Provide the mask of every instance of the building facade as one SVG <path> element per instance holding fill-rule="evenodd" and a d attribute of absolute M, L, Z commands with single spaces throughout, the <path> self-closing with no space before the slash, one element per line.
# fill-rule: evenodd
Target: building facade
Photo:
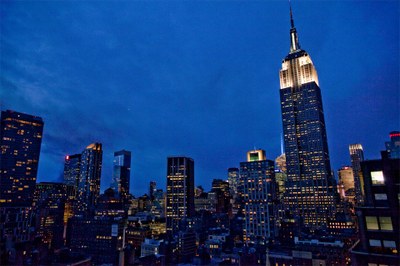
<path fill-rule="evenodd" d="M 327 222 L 327 218 L 333 214 L 335 192 L 334 181 L 332 177 L 323 107 L 317 72 L 308 53 L 300 48 L 297 33 L 291 12 L 290 47 L 290 52 L 283 60 L 280 72 L 280 94 L 287 173 L 287 179 L 285 183 L 285 208 L 297 216 L 303 218 L 304 226 L 312 230 L 325 226 Z"/>
<path fill-rule="evenodd" d="M 388 155 L 388 158 L 395 159 L 400 159 L 400 131 L 391 131 L 389 137 L 390 135 L 390 140 L 391 141 L 385 142 L 386 151 Z"/>
<path fill-rule="evenodd" d="M 383 158 L 380 160 L 369 160 L 361 162 L 362 178 L 364 181 L 365 198 L 362 206 L 356 208 L 359 226 L 359 240 L 352 250 L 352 263 L 355 265 L 396 265 L 400 262 L 399 247 L 400 243 L 399 202 L 400 189 L 399 185 L 400 181 L 400 159 L 395 159 Z"/>
<path fill-rule="evenodd" d="M 194 163 L 193 159 L 186 157 L 167 157 L 167 177 L 166 212 L 166 227 L 167 233 L 171 236 L 175 235 L 179 230 L 179 225 L 182 219 L 192 217 L 194 214 L 195 209 L 194 200 Z"/>
<path fill-rule="evenodd" d="M 42 118 L 35 116 L 9 110 L 1 112 L 1 123 L 0 144 L 1 148 L 0 165 L 0 203 L 2 207 L 10 206 L 25 207 L 31 207 L 36 184 L 38 167 L 44 124 Z"/>
<path fill-rule="evenodd" d="M 240 174 L 243 184 L 244 199 L 243 203 L 244 209 L 244 220 L 245 218 L 243 233 L 245 242 L 258 242 L 265 243 L 269 238 L 273 238 L 275 235 L 275 212 L 276 186 L 274 174 L 274 161 L 266 159 L 265 152 L 264 150 L 255 150 L 247 152 L 247 162 L 240 162 Z"/>
<path fill-rule="evenodd" d="M 127 199 L 129 194 L 130 184 L 131 157 L 131 151 L 122 150 L 121 151 L 115 152 L 114 155 L 113 178 L 113 182 L 112 187 L 117 194 L 118 197 L 122 199 Z"/>
<path fill-rule="evenodd" d="M 349 150 L 352 167 L 354 176 L 355 198 L 355 201 L 356 205 L 360 206 L 362 204 L 363 200 L 363 188 L 362 179 L 360 178 L 361 170 L 361 163 L 364 159 L 364 157 L 363 148 L 361 144 L 353 144 L 349 145 Z"/>
<path fill-rule="evenodd" d="M 93 143 L 86 147 L 86 149 L 82 152 L 81 159 L 80 175 L 78 184 L 77 199 L 77 204 L 76 208 L 78 212 L 83 213 L 94 209 L 98 198 L 100 194 L 100 184 L 102 164 L 102 144 L 98 143 Z"/>

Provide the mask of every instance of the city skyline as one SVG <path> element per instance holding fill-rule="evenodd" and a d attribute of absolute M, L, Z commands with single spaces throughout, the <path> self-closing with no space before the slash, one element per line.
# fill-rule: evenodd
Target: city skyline
<path fill-rule="evenodd" d="M 266 150 L 267 157 L 273 159 L 279 156 L 282 130 L 279 102 L 279 70 L 282 57 L 289 51 L 289 10 L 287 2 L 226 2 L 122 3 L 107 13 L 110 3 L 81 3 L 75 7 L 67 3 L 21 2 L 2 4 L 2 55 L 1 108 L 41 116 L 45 123 L 38 177 L 38 181 L 62 181 L 65 154 L 74 154 L 93 142 L 103 143 L 104 151 L 101 190 L 108 188 L 111 182 L 113 152 L 124 149 L 132 151 L 131 191 L 136 196 L 146 193 L 150 180 L 155 180 L 164 190 L 166 158 L 172 155 L 183 155 L 193 158 L 196 163 L 196 185 L 210 186 L 213 178 L 226 178 L 228 168 L 237 167 L 244 158 L 243 153 L 254 146 Z M 347 146 L 352 143 L 362 143 L 367 160 L 379 158 L 377 151 L 385 149 L 384 144 L 389 138 L 389 132 L 399 128 L 399 79 L 399 28 L 397 14 L 399 4 L 395 1 L 381 2 L 333 3 L 301 2 L 292 3 L 301 45 L 312 55 L 318 72 L 322 90 L 329 148 L 334 173 L 343 165 L 351 165 Z M 79 11 L 77 16 L 67 21 L 73 11 Z M 26 4 L 30 6 L 30 12 L 23 11 Z M 55 17 L 47 16 L 54 11 Z"/>

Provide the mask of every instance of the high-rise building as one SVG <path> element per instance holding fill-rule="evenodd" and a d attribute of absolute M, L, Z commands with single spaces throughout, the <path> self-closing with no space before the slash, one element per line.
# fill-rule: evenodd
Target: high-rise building
<path fill-rule="evenodd" d="M 244 217 L 245 221 L 244 226 L 244 240 L 247 242 L 252 242 L 261 241 L 265 243 L 269 238 L 273 238 L 275 235 L 275 209 L 274 202 L 276 198 L 276 187 L 274 173 L 274 161 L 266 159 L 265 152 L 264 150 L 252 150 L 247 153 L 247 162 L 240 162 L 240 175 L 244 185 L 243 187 L 244 197 Z"/>
<path fill-rule="evenodd" d="M 317 72 L 309 55 L 306 51 L 300 48 L 297 32 L 293 22 L 292 10 L 290 10 L 291 27 L 290 32 L 290 53 L 283 59 L 280 74 L 280 93 L 282 117 L 287 173 L 287 179 L 285 183 L 285 208 L 296 216 L 303 218 L 304 225 L 312 230 L 325 226 L 328 217 L 333 215 L 333 211 L 335 192 L 335 183 L 331 173 L 331 169 L 322 101 Z"/>
<path fill-rule="evenodd" d="M 73 199 L 75 198 L 78 186 L 80 176 L 81 158 L 81 154 L 75 154 L 73 155 L 68 155 L 65 157 L 64 168 L 64 182 L 68 187 L 68 191 L 67 193 L 70 198 Z"/>
<path fill-rule="evenodd" d="M 350 201 L 354 203 L 355 197 L 355 186 L 353 169 L 348 166 L 344 166 L 339 169 L 338 173 L 339 179 L 339 186 L 344 188 L 343 189 L 343 194 L 341 194 L 341 196 Z"/>
<path fill-rule="evenodd" d="M 390 133 L 390 141 L 386 142 L 385 141 L 386 151 L 389 159 L 400 159 L 400 132 L 398 131 L 393 131 L 391 132 Z"/>
<path fill-rule="evenodd" d="M 44 124 L 42 118 L 9 110 L 1 112 L 1 124 L 0 143 L 1 147 L 0 166 L 0 205 L 4 207 L 8 206 L 31 207 L 36 184 L 39 158 L 42 139 L 43 128 Z"/>
<path fill-rule="evenodd" d="M 174 235 L 178 233 L 179 229 L 179 224 L 182 219 L 193 217 L 195 211 L 194 198 L 194 163 L 193 159 L 186 157 L 167 157 L 167 185 L 166 208 L 166 226 L 167 234 Z"/>
<path fill-rule="evenodd" d="M 229 168 L 228 171 L 228 181 L 230 190 L 230 194 L 231 194 L 233 198 L 236 198 L 238 193 L 238 188 L 240 184 L 240 180 L 239 169 L 235 167 L 236 168 Z"/>
<path fill-rule="evenodd" d="M 88 211 L 93 210 L 94 207 L 100 194 L 100 185 L 102 162 L 102 144 L 98 143 L 93 143 L 86 147 L 86 149 L 82 152 L 81 159 L 80 175 L 78 184 L 77 203 L 77 212 L 84 212 Z"/>
<path fill-rule="evenodd" d="M 156 182 L 154 181 L 150 181 L 149 188 L 149 195 L 151 200 L 154 200 L 154 194 L 157 190 L 156 186 Z"/>
<path fill-rule="evenodd" d="M 356 205 L 358 205 L 362 204 L 363 200 L 363 185 L 361 177 L 360 179 L 361 169 L 361 163 L 364 159 L 364 157 L 363 148 L 361 144 L 351 144 L 350 146 L 349 144 L 349 149 L 351 161 L 354 177 L 355 200 Z"/>
<path fill-rule="evenodd" d="M 129 195 L 130 181 L 131 158 L 131 151 L 122 150 L 121 151 L 115 152 L 114 155 L 113 178 L 113 182 L 112 187 L 117 194 L 118 197 L 122 199 L 127 199 L 128 195 Z"/>

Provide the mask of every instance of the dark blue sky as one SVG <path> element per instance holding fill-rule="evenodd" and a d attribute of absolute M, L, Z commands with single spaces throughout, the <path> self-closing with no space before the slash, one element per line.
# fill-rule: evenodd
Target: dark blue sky
<path fill-rule="evenodd" d="M 239 166 L 239 162 L 244 161 L 247 151 L 255 146 L 266 150 L 267 157 L 272 160 L 280 154 L 280 139 L 282 130 L 279 95 L 279 72 L 281 61 L 289 50 L 289 10 L 287 1 L 23 1 L 15 2 L 1 1 L 1 84 L 0 96 L 2 109 L 10 109 L 43 117 L 45 125 L 38 177 L 38 181 L 60 181 L 65 154 L 80 153 L 87 145 L 95 141 L 102 142 L 104 151 L 103 161 L 102 190 L 108 187 L 111 181 L 113 152 L 122 149 L 132 150 L 131 192 L 137 195 L 147 192 L 149 180 L 156 180 L 160 188 L 165 188 L 166 157 L 170 155 L 186 155 L 195 159 L 195 183 L 209 189 L 212 178 L 226 178 L 226 168 Z M 400 129 L 399 97 L 399 1 L 292 1 L 295 21 L 302 48 L 309 52 L 317 69 L 322 92 L 331 160 L 335 172 L 340 166 L 349 164 L 348 143 L 362 143 L 367 158 L 378 158 L 390 131 Z"/>

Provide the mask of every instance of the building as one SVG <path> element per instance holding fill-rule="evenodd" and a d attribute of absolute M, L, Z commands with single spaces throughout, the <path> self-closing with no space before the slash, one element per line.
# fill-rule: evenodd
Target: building
<path fill-rule="evenodd" d="M 343 190 L 342 194 L 340 193 L 339 193 L 343 198 L 355 203 L 355 186 L 353 169 L 348 166 L 344 166 L 339 169 L 338 173 L 339 179 L 339 185 Z"/>
<path fill-rule="evenodd" d="M 167 183 L 166 206 L 166 225 L 167 233 L 171 236 L 175 235 L 179 229 L 179 224 L 182 219 L 192 217 L 194 214 L 195 209 L 194 200 L 194 163 L 193 159 L 186 157 L 168 157 L 167 162 Z"/>
<path fill-rule="evenodd" d="M 141 245 L 141 257 L 143 257 L 151 255 L 158 255 L 160 252 L 160 246 L 163 241 L 164 240 L 157 240 L 153 239 L 145 238 L 143 243 Z"/>
<path fill-rule="evenodd" d="M 100 194 L 100 185 L 102 162 L 102 144 L 98 143 L 93 143 L 86 147 L 86 149 L 82 152 L 81 159 L 80 175 L 78 184 L 77 201 L 77 212 L 83 213 L 93 210 L 97 202 L 97 200 Z"/>
<path fill-rule="evenodd" d="M 10 206 L 23 207 L 31 207 L 36 184 L 39 158 L 44 124 L 42 118 L 35 116 L 9 110 L 1 112 L 1 124 L 0 143 L 1 147 L 0 168 L 0 203 L 2 207 Z"/>
<path fill-rule="evenodd" d="M 285 208 L 297 216 L 303 218 L 304 226 L 312 230 L 325 226 L 328 217 L 333 215 L 336 189 L 334 180 L 331 174 L 331 169 L 323 107 L 317 72 L 309 55 L 305 50 L 301 49 L 291 10 L 290 53 L 283 59 L 280 74 L 280 93 L 285 152 L 286 157 L 287 177 L 285 184 Z"/>
<path fill-rule="evenodd" d="M 117 197 L 120 197 L 122 199 L 127 199 L 129 194 L 130 184 L 130 180 L 131 158 L 131 151 L 122 150 L 121 151 L 115 152 L 114 155 L 113 178 L 113 182 L 112 187 L 117 194 Z"/>
<path fill-rule="evenodd" d="M 362 204 L 363 200 L 363 196 L 364 194 L 362 189 L 363 187 L 362 181 L 360 177 L 361 166 L 361 162 L 365 159 L 364 158 L 363 148 L 361 144 L 351 144 L 350 146 L 349 144 L 349 149 L 352 167 L 354 176 L 355 198 L 356 205 L 358 205 Z"/>
<path fill-rule="evenodd" d="M 34 199 L 34 203 L 36 215 L 36 226 L 37 236 L 40 236 L 42 241 L 47 247 L 56 249 L 61 248 L 64 244 L 64 225 L 64 217 L 65 205 L 67 198 L 67 185 L 62 183 L 48 182 L 42 182 L 37 184 Z"/>
<path fill-rule="evenodd" d="M 230 191 L 230 193 L 234 199 L 237 197 L 238 191 L 238 187 L 240 183 L 239 169 L 237 168 L 229 168 L 228 171 L 228 180 Z"/>
<path fill-rule="evenodd" d="M 124 225 L 123 220 L 114 219 L 110 217 L 95 217 L 89 218 L 75 216 L 68 220 L 67 241 L 67 245 L 72 252 L 85 255 L 86 256 L 90 256 L 94 265 L 101 265 L 105 264 L 110 265 L 118 265 L 119 256 L 122 246 L 123 241 L 122 240 Z"/>
<path fill-rule="evenodd" d="M 65 184 L 70 186 L 71 188 L 68 194 L 70 195 L 68 195 L 71 199 L 75 199 L 76 194 L 79 182 L 81 166 L 81 154 L 76 154 L 72 155 L 68 155 L 65 157 L 64 168 L 64 182 Z"/>
<path fill-rule="evenodd" d="M 388 158 L 395 159 L 400 159 L 400 132 L 398 131 L 393 131 L 391 132 L 390 133 L 390 141 L 386 142 L 385 141 L 386 151 L 388 155 Z"/>
<path fill-rule="evenodd" d="M 34 217 L 32 209 L 32 203 L 36 186 L 37 175 L 44 123 L 40 117 L 8 110 L 1 112 L 0 145 L 1 149 L 0 160 L 0 237 L 1 235 L 0 254 L 1 264 L 18 264 L 18 257 L 21 258 L 27 253 L 25 243 L 29 242 L 33 236 Z"/>
<path fill-rule="evenodd" d="M 266 159 L 265 152 L 264 150 L 252 150 L 247 153 L 247 162 L 240 162 L 240 175 L 243 183 L 244 201 L 244 218 L 245 220 L 243 232 L 245 242 L 258 242 L 265 243 L 269 238 L 273 238 L 275 235 L 275 208 L 274 204 L 276 199 L 276 187 L 274 173 L 274 161 Z"/>
<path fill-rule="evenodd" d="M 399 249 L 400 241 L 399 204 L 400 186 L 399 188 L 400 178 L 400 159 L 383 158 L 380 160 L 370 160 L 361 162 L 362 177 L 364 186 L 365 196 L 364 202 L 362 206 L 356 208 L 359 226 L 359 240 L 354 246 L 352 250 L 352 263 L 355 265 L 398 265 L 400 260 Z"/>

